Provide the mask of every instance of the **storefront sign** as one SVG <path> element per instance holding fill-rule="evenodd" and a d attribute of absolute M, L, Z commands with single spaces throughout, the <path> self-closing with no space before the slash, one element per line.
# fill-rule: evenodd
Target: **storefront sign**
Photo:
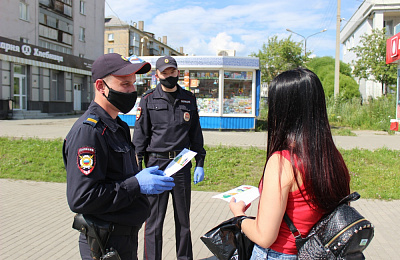
<path fill-rule="evenodd" d="M 51 50 L 33 45 L 17 41 L 2 37 L 0 37 L 0 53 L 3 54 L 43 62 L 70 67 L 78 69 L 89 70 L 90 72 L 93 61 L 88 59 L 81 58 L 71 55 Z"/>
<path fill-rule="evenodd" d="M 387 42 L 386 45 L 386 64 L 389 64 L 394 62 L 398 60 L 400 60 L 399 43 L 400 33 L 399 33 L 386 40 L 388 41 Z"/>

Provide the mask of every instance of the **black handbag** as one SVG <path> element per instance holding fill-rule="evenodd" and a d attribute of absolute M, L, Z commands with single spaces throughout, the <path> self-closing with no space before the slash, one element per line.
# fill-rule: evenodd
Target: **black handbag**
<path fill-rule="evenodd" d="M 298 259 L 347 259 L 356 260 L 365 258 L 362 252 L 370 243 L 374 235 L 374 227 L 371 222 L 366 219 L 355 209 L 348 204 L 348 202 L 358 200 L 360 196 L 356 191 L 343 199 L 334 210 L 334 211 L 326 215 L 313 226 L 307 237 L 303 238 L 286 213 L 285 212 L 284 219 L 295 238 L 296 245 L 298 252 Z"/>
<path fill-rule="evenodd" d="M 246 218 L 256 219 L 254 217 L 242 216 L 238 216 L 227 220 L 221 223 L 207 232 L 202 236 L 200 238 L 210 251 L 220 260 L 230 260 L 234 259 L 241 260 L 246 260 L 250 259 L 254 245 L 254 244 L 241 230 L 241 221 Z"/>

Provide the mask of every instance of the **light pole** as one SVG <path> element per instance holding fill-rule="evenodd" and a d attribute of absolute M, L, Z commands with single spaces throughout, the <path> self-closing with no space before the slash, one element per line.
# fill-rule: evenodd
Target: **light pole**
<path fill-rule="evenodd" d="M 303 38 L 304 38 L 304 49 L 305 57 L 307 56 L 306 51 L 306 43 L 308 38 L 317 34 L 322 33 L 328 30 L 326 29 L 324 29 L 320 31 L 310 35 L 306 37 L 305 38 L 304 36 L 293 31 L 289 29 L 285 29 L 289 32 L 293 33 L 302 37 Z"/>

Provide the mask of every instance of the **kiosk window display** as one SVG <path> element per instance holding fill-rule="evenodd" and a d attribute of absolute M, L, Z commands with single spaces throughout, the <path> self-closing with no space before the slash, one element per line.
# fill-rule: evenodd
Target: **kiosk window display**
<path fill-rule="evenodd" d="M 223 114 L 252 114 L 252 93 L 253 73 L 244 71 L 224 71 L 224 93 Z"/>
<path fill-rule="evenodd" d="M 219 70 L 188 70 L 184 72 L 185 75 L 189 74 L 188 87 L 187 89 L 191 91 L 196 95 L 197 101 L 198 110 L 200 114 L 218 114 L 220 110 L 219 109 Z M 185 86 L 184 84 L 180 86 Z"/>
<path fill-rule="evenodd" d="M 213 57 L 183 56 L 175 56 L 178 66 L 180 72 L 178 84 L 183 88 L 194 93 L 196 97 L 200 120 L 201 125 L 203 129 L 254 129 L 259 111 L 261 74 L 259 68 L 259 58 L 250 57 L 218 56 Z M 153 70 L 144 75 L 137 75 L 138 99 L 134 109 L 127 114 L 119 116 L 131 126 L 135 123 L 137 107 L 140 101 L 141 95 L 149 89 L 156 87 L 157 83 L 155 76 L 155 64 L 159 56 L 147 56 L 139 58 L 151 63 Z"/>

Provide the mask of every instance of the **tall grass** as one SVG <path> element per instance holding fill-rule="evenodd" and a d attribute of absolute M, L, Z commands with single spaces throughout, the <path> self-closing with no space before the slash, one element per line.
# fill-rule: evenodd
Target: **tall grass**
<path fill-rule="evenodd" d="M 340 99 L 336 99 L 332 97 L 326 99 L 328 118 L 332 127 L 348 127 L 353 129 L 385 131 L 390 132 L 390 119 L 396 118 L 396 98 L 393 94 L 386 97 L 382 97 L 375 99 L 369 99 L 368 102 L 361 102 L 361 98 L 355 98 L 348 100 Z M 266 104 L 261 104 L 260 115 L 258 118 L 256 129 L 258 131 L 263 131 L 267 130 L 267 122 L 268 108 Z"/>
<path fill-rule="evenodd" d="M 327 99 L 327 109 L 329 120 L 332 126 L 349 127 L 354 129 L 369 130 L 390 131 L 390 120 L 396 117 L 396 99 L 393 95 L 389 95 L 386 97 L 382 97 L 375 99 L 369 99 L 368 102 L 361 103 L 360 98 L 354 98 L 350 100 L 343 100 L 337 99 L 336 103 L 333 97 Z"/>

